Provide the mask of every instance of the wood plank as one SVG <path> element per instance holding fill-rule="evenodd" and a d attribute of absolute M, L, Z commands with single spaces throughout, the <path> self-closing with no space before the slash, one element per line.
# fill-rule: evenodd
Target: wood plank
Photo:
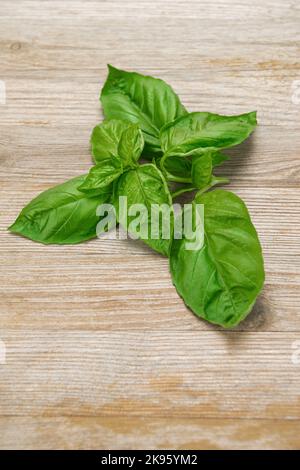
<path fill-rule="evenodd" d="M 129 450 L 146 449 L 174 449 L 178 450 L 187 449 L 224 449 L 246 449 L 253 450 L 262 448 L 266 450 L 281 449 L 289 450 L 299 448 L 300 421 L 296 420 L 260 420 L 222 419 L 162 418 L 125 418 L 119 417 L 61 417 L 57 418 L 31 417 L 0 417 L 1 432 L 0 441 L 0 449 L 62 449 L 66 450 L 77 449 L 89 449 L 93 450 L 106 449 L 112 450 L 117 449 Z"/>
<path fill-rule="evenodd" d="M 180 330 L 184 329 L 205 330 L 215 328 L 194 316 L 184 305 L 172 285 L 167 260 L 152 251 L 142 243 L 130 240 L 93 240 L 83 244 L 71 246 L 45 246 L 8 233 L 7 228 L 23 205 L 38 193 L 37 189 L 33 191 L 33 183 L 18 181 L 15 174 L 13 184 L 5 183 L 7 190 L 3 190 L 2 203 L 4 213 L 0 221 L 2 240 L 0 251 L 1 266 L 0 273 L 0 289 L 2 300 L 0 325 L 13 328 L 26 326 L 30 328 L 55 328 L 58 322 L 62 329 L 76 329 L 127 330 L 133 328 Z M 300 331 L 300 317 L 296 313 L 299 302 L 300 269 L 299 244 L 299 190 L 286 188 L 274 193 L 274 188 L 241 188 L 233 183 L 230 187 L 243 197 L 247 204 L 261 239 L 265 257 L 266 285 L 252 313 L 237 329 L 247 331 Z M 45 189 L 49 186 L 39 178 L 36 183 L 39 190 Z M 15 198 L 15 184 L 21 186 Z"/>
<path fill-rule="evenodd" d="M 0 175 L 2 199 L 7 196 L 11 198 L 11 192 L 18 190 L 21 196 L 25 191 L 40 191 L 65 180 L 88 171 L 92 163 L 89 145 L 89 139 L 92 128 L 101 118 L 97 117 L 92 123 L 73 126 L 69 125 L 53 126 L 41 122 L 29 123 L 18 126 L 2 125 L 0 139 Z M 231 182 L 238 188 L 253 186 L 262 188 L 298 188 L 300 184 L 300 162 L 298 152 L 300 145 L 300 133 L 288 128 L 266 127 L 261 123 L 251 138 L 241 145 L 226 151 L 232 158 L 215 171 L 217 173 L 228 176 Z M 272 190 L 275 198 L 277 192 Z"/>
<path fill-rule="evenodd" d="M 285 5 L 274 0 L 263 5 L 258 0 L 253 4 L 237 3 L 227 0 L 216 2 L 215 6 L 208 2 L 192 2 L 188 5 L 180 1 L 173 2 L 172 7 L 161 2 L 87 2 L 79 16 L 80 2 L 69 2 L 69 7 L 53 2 L 19 2 L 17 9 L 11 7 L 11 2 L 4 1 L 0 21 L 0 44 L 3 79 L 7 81 L 8 105 L 4 111 L 3 123 L 20 124 L 30 120 L 46 124 L 52 123 L 77 124 L 95 120 L 99 114 L 95 99 L 99 93 L 99 84 L 105 80 L 107 61 L 126 68 L 130 65 L 132 69 L 146 73 L 156 74 L 170 82 L 181 96 L 184 104 L 192 110 L 205 109 L 222 113 L 237 113 L 257 108 L 265 125 L 286 125 L 299 128 L 299 107 L 292 102 L 292 83 L 299 77 L 298 42 L 300 38 L 298 24 L 300 14 L 297 2 L 289 2 Z M 224 18 L 229 22 L 224 35 Z M 135 28 L 131 28 L 132 18 L 136 18 Z M 126 36 L 126 55 L 122 42 Z M 285 27 L 280 27 L 284 15 Z M 181 60 L 174 60 L 179 53 Z M 217 39 L 222 33 L 222 41 Z M 214 28 L 210 27 L 213 18 Z M 21 23 L 20 18 L 27 18 Z"/>
<path fill-rule="evenodd" d="M 14 254 L 7 253 L 2 259 L 2 265 L 0 277 L 1 307 L 0 327 L 21 328 L 25 327 L 51 329 L 58 327 L 62 329 L 103 330 L 126 330 L 137 329 L 162 330 L 169 329 L 177 331 L 185 329 L 201 331 L 217 328 L 197 318 L 184 305 L 172 285 L 167 260 L 155 254 L 139 255 L 126 252 L 118 256 L 106 253 L 105 259 L 102 252 L 79 251 L 74 248 L 65 255 L 62 250 L 37 250 L 34 255 L 31 250 L 15 256 L 14 262 L 10 261 Z M 299 317 L 294 313 L 297 307 L 299 292 L 299 273 L 283 267 L 267 273 L 266 285 L 251 314 L 237 329 L 247 331 L 300 331 Z M 293 270 L 293 255 L 285 258 Z M 126 243 L 119 241 L 114 250 Z M 125 259 L 130 255 L 130 260 Z"/>
<path fill-rule="evenodd" d="M 190 59 L 182 71 L 170 70 L 167 63 L 168 73 L 164 69 L 154 69 L 146 63 L 141 68 L 132 60 L 130 68 L 118 58 L 106 58 L 98 65 L 96 70 L 81 72 L 68 67 L 60 77 L 53 74 L 53 65 L 49 64 L 51 71 L 50 76 L 46 66 L 41 64 L 36 73 L 25 56 L 25 65 L 30 68 L 30 74 L 20 71 L 18 76 L 12 66 L 16 62 L 16 58 L 12 58 L 12 64 L 6 64 L 1 72 L 1 80 L 6 81 L 7 97 L 7 105 L 3 107 L 1 119 L 2 123 L 15 126 L 34 123 L 40 126 L 89 126 L 89 130 L 101 119 L 100 106 L 98 99 L 99 93 L 107 75 L 106 65 L 108 61 L 121 68 L 130 69 L 158 76 L 170 83 L 179 95 L 184 105 L 191 111 L 209 111 L 221 114 L 238 114 L 258 109 L 258 117 L 262 125 L 280 127 L 282 135 L 286 126 L 292 129 L 299 129 L 300 117 L 299 107 L 293 100 L 293 84 L 299 77 L 299 67 L 288 68 L 284 62 L 279 69 L 256 70 L 252 72 L 234 71 L 226 72 L 217 67 L 212 74 L 211 69 L 195 73 L 191 68 Z M 61 61 L 65 63 L 69 55 L 68 51 Z M 86 56 L 83 50 L 79 55 L 79 59 Z"/>
<path fill-rule="evenodd" d="M 297 348 L 299 333 L 257 333 L 203 332 L 198 337 L 193 331 L 135 332 L 106 332 L 22 330 L 16 331 L 6 329 L 1 336 L 6 346 L 6 364 L 1 366 L 0 387 L 0 415 L 5 416 L 13 415 L 48 416 L 93 416 L 97 415 L 146 416 L 172 417 L 223 418 L 300 418 L 300 381 Z"/>

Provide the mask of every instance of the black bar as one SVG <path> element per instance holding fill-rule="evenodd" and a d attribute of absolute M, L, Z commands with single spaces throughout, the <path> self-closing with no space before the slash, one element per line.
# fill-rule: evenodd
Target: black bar
<path fill-rule="evenodd" d="M 115 450 L 107 450 L 83 451 L 85 450 L 65 451 L 53 450 L 37 451 L 5 450 L 0 452 L 0 463 L 16 463 L 24 465 L 29 464 L 44 464 L 73 463 L 79 465 L 94 464 L 95 468 L 103 468 L 120 466 L 124 468 L 157 467 L 176 465 L 175 466 L 195 468 L 210 464 L 224 464 L 237 465 L 241 463 L 251 464 L 258 463 L 268 465 L 274 461 L 277 464 L 286 464 L 290 457 L 293 461 L 298 460 L 298 452 L 294 450 L 288 452 L 279 450 L 273 451 L 265 451 L 261 450 L 253 451 L 211 451 L 187 450 L 183 451 L 179 450 Z"/>

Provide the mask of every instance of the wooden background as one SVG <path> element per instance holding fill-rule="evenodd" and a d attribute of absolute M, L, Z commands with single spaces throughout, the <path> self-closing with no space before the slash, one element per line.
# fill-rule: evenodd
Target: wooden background
<path fill-rule="evenodd" d="M 298 0 L 209 0 L 29 1 L 0 0 L 0 79 L 6 83 L 6 104 L 0 104 L 1 207 L 0 288 L 1 292 L 0 338 L 6 347 L 6 363 L 0 365 L 0 448 L 200 448 L 300 448 L 300 352 L 300 285 L 299 233 L 300 225 L 300 78 L 300 13 Z M 233 157 L 222 173 L 231 176 L 231 188 L 245 199 L 262 241 L 266 267 L 266 284 L 253 312 L 236 330 L 225 332 L 198 319 L 184 306 L 171 283 L 167 261 L 140 243 L 129 241 L 94 241 L 74 246 L 44 246 L 8 233 L 7 229 L 24 205 L 42 190 L 87 171 L 90 164 L 89 137 L 91 128 L 103 118 L 97 96 L 107 74 L 106 63 L 161 77 L 173 86 L 189 110 L 206 110 L 227 114 L 258 110 L 259 126 L 252 139 L 231 152 Z"/>

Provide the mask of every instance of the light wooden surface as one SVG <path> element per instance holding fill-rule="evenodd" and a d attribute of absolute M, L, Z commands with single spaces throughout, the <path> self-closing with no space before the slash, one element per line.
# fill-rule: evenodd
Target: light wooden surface
<path fill-rule="evenodd" d="M 0 0 L 0 79 L 6 83 L 6 104 L 0 104 L 1 209 L 0 288 L 1 294 L 0 339 L 6 346 L 6 364 L 0 364 L 0 448 L 188 448 L 300 448 L 300 356 L 294 348 L 300 347 L 300 207 L 300 102 L 293 94 L 293 83 L 300 78 L 300 10 L 298 1 L 262 0 L 168 1 L 164 0 L 74 1 L 22 1 Z M 224 167 L 223 174 L 231 175 L 231 188 L 245 199 L 262 241 L 266 267 L 266 284 L 253 312 L 235 331 L 223 331 L 199 320 L 183 305 L 171 283 L 167 260 L 153 253 L 144 244 L 127 241 L 92 241 L 81 245 L 64 247 L 43 246 L 10 234 L 6 230 L 26 202 L 46 188 L 87 171 L 90 165 L 89 136 L 92 127 L 103 118 L 97 97 L 106 76 L 107 62 L 119 67 L 159 76 L 172 85 L 190 110 L 207 110 L 227 114 L 257 110 L 260 125 L 252 139 L 231 152 L 234 157 Z"/>

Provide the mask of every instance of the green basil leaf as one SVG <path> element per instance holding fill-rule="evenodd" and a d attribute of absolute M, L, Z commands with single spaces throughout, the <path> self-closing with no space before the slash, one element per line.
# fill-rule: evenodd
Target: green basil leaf
<path fill-rule="evenodd" d="M 115 119 L 111 120 L 106 120 L 101 123 L 94 128 L 91 135 L 91 142 L 92 154 L 96 163 L 100 162 L 109 158 L 114 157 L 118 154 L 119 145 L 123 132 L 133 125 L 129 122 L 124 121 Z"/>
<path fill-rule="evenodd" d="M 193 155 L 192 160 L 192 167 L 191 172 L 192 178 L 192 182 L 195 187 L 200 189 L 206 186 L 210 183 L 212 176 L 212 152 L 209 151 L 202 154 L 197 155 Z"/>
<path fill-rule="evenodd" d="M 169 256 L 170 238 L 164 239 L 161 224 L 155 236 L 151 233 L 151 223 L 153 220 L 151 212 L 151 208 L 157 216 L 157 206 L 164 204 L 163 209 L 170 209 L 172 201 L 166 182 L 163 176 L 154 164 L 146 164 L 137 167 L 136 169 L 129 170 L 120 177 L 117 183 L 115 205 L 119 223 L 123 228 L 128 229 L 129 233 L 136 238 L 140 238 L 152 248 L 162 254 Z M 127 196 L 127 206 L 128 212 L 134 204 L 141 204 L 146 208 L 147 213 L 142 215 L 140 224 L 136 231 L 134 229 L 130 230 L 130 226 L 136 215 L 130 215 L 120 204 L 120 196 Z M 172 233 L 173 227 L 172 208 L 171 213 L 170 236 Z M 145 236 L 141 235 L 141 232 L 145 232 Z"/>
<path fill-rule="evenodd" d="M 144 142 L 143 135 L 140 128 L 138 124 L 133 124 L 123 131 L 118 148 L 118 154 L 123 161 L 125 165 L 129 166 L 133 163 L 136 163 L 139 159 L 141 155 L 144 146 Z"/>
<path fill-rule="evenodd" d="M 185 184 L 187 185 L 182 185 L 178 188 L 171 192 L 172 200 L 173 200 L 179 196 L 180 196 L 188 192 L 197 191 L 197 187 L 196 189 L 193 185 Z"/>
<path fill-rule="evenodd" d="M 212 151 L 212 166 L 215 167 L 221 165 L 221 164 L 229 159 L 229 156 L 226 154 L 222 153 L 218 151 L 214 151 L 213 153 Z"/>
<path fill-rule="evenodd" d="M 159 138 L 159 132 L 162 126 L 171 121 L 187 113 L 178 97 L 169 85 L 162 80 L 132 72 L 123 71 L 108 65 L 109 73 L 106 81 L 101 93 L 101 100 L 106 118 L 124 119 L 135 123 L 139 123 L 144 135 L 145 143 L 145 152 L 156 153 L 161 153 Z"/>
<path fill-rule="evenodd" d="M 77 189 L 86 177 L 83 175 L 72 179 L 43 192 L 30 202 L 22 211 L 14 223 L 9 229 L 11 232 L 19 234 L 36 241 L 46 244 L 72 244 L 81 242 L 87 240 L 96 236 L 96 228 L 99 218 L 96 214 L 96 210 L 99 204 L 108 201 L 111 195 L 111 187 L 106 187 L 101 194 L 97 194 L 97 196 L 90 197 Z"/>
<path fill-rule="evenodd" d="M 164 168 L 168 181 L 187 182 L 191 182 L 191 176 L 192 162 L 188 158 L 184 158 L 175 156 L 174 157 L 170 157 L 165 160 L 164 164 Z"/>
<path fill-rule="evenodd" d="M 102 163 L 98 164 L 91 168 L 89 173 L 82 184 L 78 187 L 79 191 L 90 193 L 104 188 L 110 184 L 115 180 L 121 175 L 123 171 L 123 167 L 122 162 L 119 157 L 114 157 L 114 158 L 103 160 Z"/>
<path fill-rule="evenodd" d="M 223 116 L 206 112 L 194 112 L 179 118 L 172 123 L 165 125 L 162 129 L 160 135 L 161 146 L 165 155 L 168 156 L 173 155 L 184 156 L 192 154 L 204 148 L 222 149 L 239 144 L 249 136 L 256 126 L 256 112 L 234 116 Z"/>
<path fill-rule="evenodd" d="M 171 156 L 163 160 L 163 171 L 168 181 L 173 181 L 181 183 L 193 183 L 193 188 L 201 188 L 209 183 L 211 179 L 213 167 L 217 166 L 226 161 L 229 157 L 221 152 L 210 149 L 205 149 L 195 153 L 191 157 Z M 205 157 L 208 152 L 210 156 Z M 201 180 L 198 179 L 200 176 Z"/>
<path fill-rule="evenodd" d="M 210 322 L 227 327 L 235 326 L 250 312 L 264 283 L 264 271 L 261 247 L 256 232 L 244 203 L 239 197 L 230 192 L 222 190 L 216 190 L 197 197 L 195 203 L 204 204 L 204 244 L 196 250 L 186 250 L 185 238 L 172 241 L 170 257 L 170 267 L 174 284 L 187 305 L 199 316 Z"/>

